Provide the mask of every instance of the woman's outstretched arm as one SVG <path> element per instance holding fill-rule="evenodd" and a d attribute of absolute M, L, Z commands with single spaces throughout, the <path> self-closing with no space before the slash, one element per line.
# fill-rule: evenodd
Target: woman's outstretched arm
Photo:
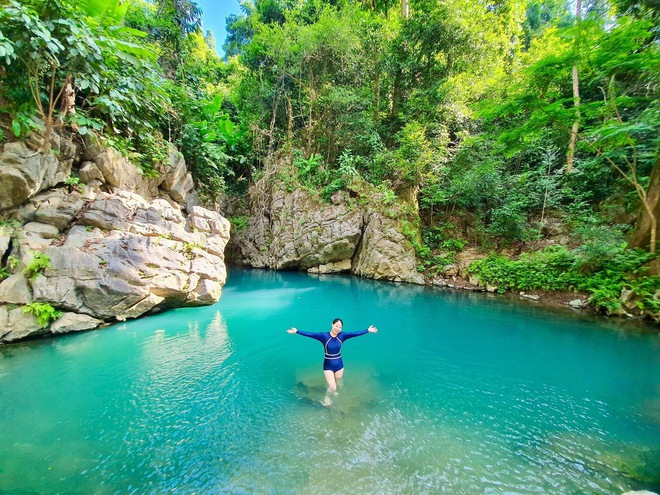
<path fill-rule="evenodd" d="M 355 332 L 343 332 L 339 335 L 343 335 L 342 339 L 343 341 L 369 333 L 376 333 L 378 330 L 375 326 L 371 325 L 368 328 L 368 329 Z"/>
<path fill-rule="evenodd" d="M 323 342 L 323 337 L 321 333 L 306 332 L 298 330 L 297 328 L 293 327 L 290 328 L 286 331 L 291 334 L 296 334 L 296 333 L 303 336 L 312 338 L 317 340 Z"/>

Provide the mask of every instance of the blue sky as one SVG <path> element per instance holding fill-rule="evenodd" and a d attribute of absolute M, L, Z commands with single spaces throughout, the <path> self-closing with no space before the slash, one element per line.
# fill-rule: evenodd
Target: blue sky
<path fill-rule="evenodd" d="M 238 0 L 194 0 L 197 5 L 202 9 L 203 13 L 202 19 L 204 32 L 209 29 L 213 31 L 216 42 L 216 50 L 221 56 L 225 56 L 222 47 L 226 37 L 226 32 L 225 28 L 226 22 L 226 17 L 232 14 L 240 14 L 240 8 Z"/>

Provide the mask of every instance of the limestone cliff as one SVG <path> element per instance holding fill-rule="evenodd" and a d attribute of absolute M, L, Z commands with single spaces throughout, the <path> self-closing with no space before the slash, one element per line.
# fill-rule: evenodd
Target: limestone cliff
<path fill-rule="evenodd" d="M 398 222 L 388 217 L 372 204 L 357 206 L 346 191 L 335 192 L 328 205 L 307 191 L 299 189 L 289 192 L 275 184 L 259 201 L 251 201 L 248 224 L 243 230 L 233 232 L 227 255 L 230 262 L 237 264 L 264 268 L 305 270 L 312 273 L 331 273 L 346 272 L 374 279 L 424 284 L 424 278 L 416 270 L 417 263 L 414 249 L 409 241 L 402 233 Z"/>
<path fill-rule="evenodd" d="M 22 142 L 5 143 L 0 159 L 0 255 L 2 259 L 0 289 L 0 342 L 12 342 L 30 337 L 96 328 L 104 323 L 133 318 L 164 308 L 215 303 L 219 299 L 226 277 L 224 249 L 229 239 L 229 222 L 217 213 L 194 205 L 193 182 L 180 153 L 172 150 L 168 161 L 160 166 L 158 178 L 144 178 L 136 167 L 114 150 L 106 150 L 91 142 L 78 148 L 70 143 L 61 144 L 55 135 L 52 152 L 41 154 Z M 44 307 L 56 312 L 53 317 L 36 318 Z M 81 180 L 64 183 L 73 173 Z"/>

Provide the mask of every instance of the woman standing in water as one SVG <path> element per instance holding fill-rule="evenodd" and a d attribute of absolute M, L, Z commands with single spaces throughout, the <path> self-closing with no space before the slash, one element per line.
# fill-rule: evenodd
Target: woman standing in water
<path fill-rule="evenodd" d="M 303 336 L 312 338 L 319 341 L 324 345 L 325 355 L 323 366 L 324 373 L 329 392 L 336 392 L 337 388 L 337 381 L 343 377 L 344 367 L 341 352 L 343 342 L 351 338 L 356 337 L 370 333 L 376 333 L 378 330 L 375 326 L 371 325 L 365 330 L 350 333 L 342 332 L 343 322 L 341 319 L 337 318 L 332 321 L 331 331 L 327 332 L 313 333 L 300 331 L 293 327 L 286 331 L 291 334 L 296 333 Z"/>

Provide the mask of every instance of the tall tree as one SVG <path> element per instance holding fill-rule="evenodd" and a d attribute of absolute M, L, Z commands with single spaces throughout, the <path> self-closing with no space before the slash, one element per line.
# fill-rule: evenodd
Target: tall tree
<path fill-rule="evenodd" d="M 576 0 L 575 22 L 576 26 L 575 45 L 575 55 L 576 61 L 572 68 L 572 83 L 575 112 L 575 120 L 572 125 L 567 155 L 566 172 L 569 173 L 572 171 L 575 154 L 575 148 L 577 140 L 579 128 L 580 113 L 579 70 L 577 62 L 580 55 L 580 32 L 581 10 L 581 0 Z"/>
<path fill-rule="evenodd" d="M 155 37 L 165 50 L 161 56 L 161 65 L 172 78 L 185 57 L 185 50 L 184 41 L 187 35 L 201 29 L 201 19 L 202 11 L 193 0 L 154 0 L 157 6 L 156 15 Z"/>

